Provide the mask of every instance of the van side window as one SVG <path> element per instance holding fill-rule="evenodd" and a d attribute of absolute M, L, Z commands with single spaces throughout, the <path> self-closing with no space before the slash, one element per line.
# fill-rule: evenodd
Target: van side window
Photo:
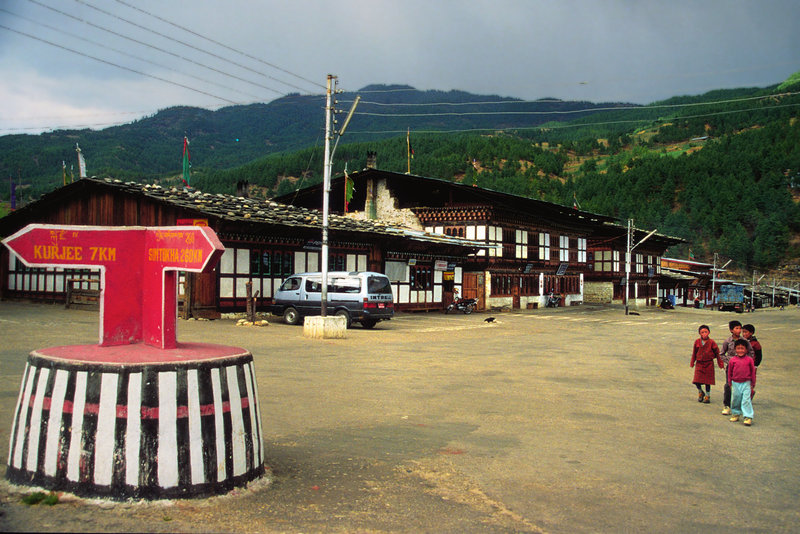
<path fill-rule="evenodd" d="M 321 293 L 321 280 L 317 280 L 307 279 L 305 284 L 305 288 L 306 292 L 313 293 Z"/>
<path fill-rule="evenodd" d="M 301 279 L 296 277 L 291 277 L 286 280 L 280 287 L 280 291 L 295 290 L 299 290 L 301 285 Z"/>
<path fill-rule="evenodd" d="M 333 278 L 329 283 L 329 291 L 337 293 L 353 293 L 357 294 L 360 293 L 361 287 L 361 282 L 359 278 Z"/>

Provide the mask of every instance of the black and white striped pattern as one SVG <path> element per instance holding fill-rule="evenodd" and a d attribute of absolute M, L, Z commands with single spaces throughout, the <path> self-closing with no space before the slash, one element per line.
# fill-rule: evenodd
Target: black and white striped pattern
<path fill-rule="evenodd" d="M 184 365 L 99 365 L 50 359 L 32 352 L 23 377 L 11 432 L 7 477 L 13 483 L 39 486 L 53 490 L 66 490 L 79 495 L 115 498 L 166 498 L 221 493 L 261 475 L 264 471 L 261 421 L 252 355 L 248 354 L 231 358 L 191 362 Z"/>

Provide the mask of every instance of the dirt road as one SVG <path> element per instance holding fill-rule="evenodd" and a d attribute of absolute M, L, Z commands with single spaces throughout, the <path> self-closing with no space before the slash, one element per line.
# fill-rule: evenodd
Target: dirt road
<path fill-rule="evenodd" d="M 620 308 L 577 308 L 496 314 L 496 323 L 485 323 L 486 315 L 404 314 L 369 331 L 354 327 L 346 340 L 307 340 L 301 329 L 276 322 L 267 328 L 236 328 L 234 320 L 179 322 L 178 339 L 242 346 L 254 353 L 270 477 L 234 494 L 209 499 L 147 503 L 115 503 L 67 498 L 54 506 L 21 504 L 21 497 L 31 491 L 0 483 L 0 531 L 303 532 L 704 532 L 790 532 L 800 524 L 800 474 L 799 443 L 800 310 L 765 310 L 743 315 L 695 309 L 641 310 L 641 315 L 625 315 Z M 40 347 L 97 342 L 97 313 L 2 301 L 0 309 L 0 475 L 4 475 L 12 417 L 27 353 Z M 707 323 L 720 344 L 728 335 L 727 321 L 734 318 L 755 324 L 766 354 L 758 375 L 754 425 L 748 428 L 721 415 L 722 372 L 718 371 L 709 406 L 697 402 L 688 361 L 699 323 Z"/>

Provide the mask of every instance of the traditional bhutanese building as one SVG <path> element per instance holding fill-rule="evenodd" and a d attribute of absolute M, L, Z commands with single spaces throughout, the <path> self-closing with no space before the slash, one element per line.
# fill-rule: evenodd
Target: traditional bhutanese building
<path fill-rule="evenodd" d="M 614 218 L 538 200 L 443 180 L 378 170 L 372 166 L 348 176 L 354 190 L 345 209 L 345 176 L 331 181 L 330 209 L 355 220 L 375 220 L 448 236 L 460 237 L 483 243 L 487 248 L 466 259 L 457 271 L 449 266 L 444 275 L 444 301 L 450 300 L 455 289 L 463 296 L 478 299 L 480 309 L 497 307 L 512 308 L 543 307 L 551 291 L 561 296 L 561 306 L 589 302 L 603 303 L 624 300 L 624 284 L 627 229 Z M 660 259 L 665 249 L 682 240 L 655 234 L 635 249 L 628 286 L 630 303 L 654 306 L 657 297 Z M 429 272 L 435 267 L 429 261 L 416 261 L 408 253 L 387 256 L 387 274 L 398 283 L 408 281 L 414 287 L 429 287 Z M 309 208 L 319 208 L 322 197 L 320 184 L 280 197 L 280 201 Z M 648 232 L 633 228 L 632 239 L 641 240 Z M 404 270 L 410 261 L 414 262 L 409 270 Z M 401 304 L 407 296 L 400 294 Z"/>
<path fill-rule="evenodd" d="M 213 228 L 226 249 L 219 264 L 212 273 L 181 275 L 182 298 L 186 315 L 214 317 L 221 312 L 243 310 L 246 305 L 246 288 L 250 283 L 258 309 L 267 309 L 274 293 L 285 278 L 292 273 L 320 270 L 322 212 L 271 201 L 109 180 L 86 178 L 60 188 L 0 219 L 0 237 L 8 237 L 30 223 L 69 225 L 140 226 L 208 225 Z M 332 214 L 329 219 L 329 270 L 396 272 L 399 257 L 408 265 L 414 259 L 430 267 L 424 288 L 417 287 L 405 275 L 405 281 L 396 280 L 392 287 L 397 301 L 401 297 L 412 309 L 416 301 L 443 304 L 444 271 L 451 266 L 459 270 L 469 255 L 480 251 L 480 245 L 463 239 L 400 227 L 380 220 L 362 220 Z M 1 298 L 22 298 L 55 301 L 64 301 L 69 287 L 90 292 L 98 290 L 98 272 L 89 270 L 28 268 L 4 247 L 0 247 Z"/>

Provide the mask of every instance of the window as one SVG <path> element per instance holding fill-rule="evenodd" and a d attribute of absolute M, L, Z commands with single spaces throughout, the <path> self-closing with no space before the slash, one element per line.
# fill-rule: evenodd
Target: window
<path fill-rule="evenodd" d="M 429 266 L 410 266 L 410 272 L 409 279 L 412 290 L 430 290 L 433 286 L 433 269 Z"/>
<path fill-rule="evenodd" d="M 346 271 L 346 254 L 329 254 L 328 269 L 330 271 Z"/>
<path fill-rule="evenodd" d="M 594 268 L 595 272 L 619 272 L 619 251 L 604 250 L 602 251 L 596 251 L 595 255 Z"/>
<path fill-rule="evenodd" d="M 578 254 L 578 263 L 587 263 L 587 238 L 577 238 Z"/>
<path fill-rule="evenodd" d="M 635 258 L 636 260 L 636 273 L 643 273 L 644 271 L 643 258 L 644 258 L 643 254 L 636 254 Z"/>
<path fill-rule="evenodd" d="M 284 282 L 280 287 L 280 291 L 284 291 L 299 290 L 301 285 L 301 279 L 298 277 L 291 277 L 284 281 Z"/>
<path fill-rule="evenodd" d="M 463 226 L 449 226 L 444 228 L 444 233 L 449 236 L 460 237 L 464 237 L 465 232 L 463 231 L 465 230 Z"/>
<path fill-rule="evenodd" d="M 524 230 L 516 230 L 515 235 L 515 245 L 516 250 L 515 257 L 519 259 L 527 259 L 528 255 L 528 232 Z"/>
<path fill-rule="evenodd" d="M 539 233 L 539 260 L 548 261 L 550 260 L 550 237 L 549 233 L 544 233 Z"/>
<path fill-rule="evenodd" d="M 569 262 L 569 236 L 559 236 L 559 262 Z"/>
<path fill-rule="evenodd" d="M 352 293 L 359 294 L 361 289 L 360 287 L 361 281 L 359 278 L 351 277 L 344 278 L 336 277 L 330 280 L 328 285 L 330 292 L 341 293 Z"/>
<path fill-rule="evenodd" d="M 392 294 L 391 286 L 389 282 L 388 278 L 381 276 L 369 276 L 367 282 L 368 294 Z"/>
<path fill-rule="evenodd" d="M 503 238 L 503 230 L 501 227 L 491 226 L 487 226 L 487 241 L 490 245 L 494 245 L 494 248 L 489 248 L 489 256 L 503 256 L 503 250 L 502 246 Z"/>
<path fill-rule="evenodd" d="M 408 267 L 406 262 L 392 261 L 387 260 L 385 263 L 385 273 L 390 280 L 394 282 L 407 282 Z"/>

